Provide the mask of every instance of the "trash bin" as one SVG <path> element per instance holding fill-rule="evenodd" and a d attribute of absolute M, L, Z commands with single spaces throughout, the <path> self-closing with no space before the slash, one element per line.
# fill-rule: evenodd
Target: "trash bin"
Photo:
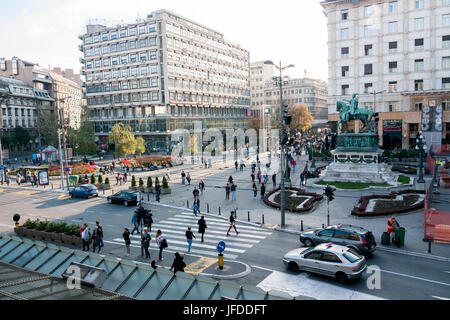
<path fill-rule="evenodd" d="M 395 244 L 399 247 L 403 247 L 404 245 L 405 239 L 406 229 L 402 227 L 400 227 L 395 229 Z"/>

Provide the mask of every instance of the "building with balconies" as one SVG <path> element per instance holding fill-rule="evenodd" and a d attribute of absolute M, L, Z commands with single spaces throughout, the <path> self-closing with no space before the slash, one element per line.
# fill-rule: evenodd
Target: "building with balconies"
<path fill-rule="evenodd" d="M 194 121 L 201 121 L 204 129 L 211 128 L 246 128 L 250 104 L 249 52 L 237 45 L 225 40 L 223 34 L 167 10 L 159 10 L 148 15 L 146 19 L 127 24 L 111 26 L 96 24 L 87 25 L 86 33 L 79 38 L 84 42 L 79 48 L 84 53 L 82 74 L 86 76 L 86 96 L 96 136 L 102 146 L 106 146 L 114 124 L 121 122 L 131 127 L 134 133 L 144 137 L 148 148 L 168 148 L 170 144 L 170 134 L 177 129 L 194 129 Z"/>

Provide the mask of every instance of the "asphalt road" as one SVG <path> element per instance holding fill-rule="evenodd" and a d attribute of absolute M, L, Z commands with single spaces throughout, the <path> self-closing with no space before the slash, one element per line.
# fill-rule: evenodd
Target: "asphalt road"
<path fill-rule="evenodd" d="M 241 284 L 258 285 L 265 289 L 277 289 L 277 285 L 295 292 L 307 292 L 319 299 L 335 298 L 340 299 L 340 294 L 360 295 L 364 298 L 405 299 L 450 299 L 450 263 L 416 256 L 410 256 L 378 250 L 368 261 L 368 266 L 378 266 L 381 270 L 380 289 L 370 290 L 366 284 L 370 274 L 365 274 L 361 280 L 344 285 L 338 284 L 332 279 L 305 273 L 295 274 L 287 270 L 282 263 L 282 257 L 288 251 L 300 246 L 298 236 L 282 232 L 263 229 L 238 223 L 239 237 L 232 230 L 230 238 L 226 236 L 227 222 L 218 217 L 206 217 L 208 228 L 205 237 L 206 242 L 202 245 L 198 240 L 194 241 L 192 254 L 186 254 L 186 244 L 183 235 L 188 225 L 192 225 L 195 234 L 197 230 L 196 219 L 189 211 L 157 206 L 152 206 L 155 224 L 152 229 L 152 238 L 159 227 L 167 236 L 169 243 L 168 252 L 164 253 L 165 260 L 160 264 L 170 266 L 172 259 L 170 252 L 181 251 L 188 265 L 196 263 L 202 256 L 206 261 L 204 269 L 215 264 L 215 245 L 221 238 L 230 244 L 225 254 L 225 259 L 242 262 L 252 267 L 252 272 L 245 277 L 235 280 Z M 21 224 L 29 218 L 39 218 L 45 220 L 64 220 L 70 223 L 88 223 L 91 228 L 98 219 L 103 226 L 105 237 L 105 247 L 103 253 L 123 257 L 125 253 L 121 238 L 124 227 L 131 228 L 131 219 L 134 209 L 121 206 L 107 204 L 105 199 L 100 198 L 87 200 L 71 199 L 66 194 L 57 194 L 39 191 L 24 191 L 0 189 L 0 233 L 11 232 L 13 227 L 12 214 L 17 213 L 22 215 Z M 133 244 L 131 260 L 142 261 L 138 241 L 136 237 Z M 152 259 L 157 258 L 157 251 L 154 246 L 151 251 Z M 286 283 L 275 283 L 277 277 Z"/>

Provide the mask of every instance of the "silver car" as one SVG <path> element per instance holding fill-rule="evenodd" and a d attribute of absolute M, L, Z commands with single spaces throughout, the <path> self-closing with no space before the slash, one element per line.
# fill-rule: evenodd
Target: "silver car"
<path fill-rule="evenodd" d="M 359 279 L 367 268 L 366 259 L 354 250 L 344 246 L 337 245 L 332 243 L 318 245 L 314 248 L 301 248 L 290 251 L 284 257 L 283 262 L 293 272 L 304 271 L 311 272 L 333 277 L 341 283 L 345 283 L 350 279 Z"/>

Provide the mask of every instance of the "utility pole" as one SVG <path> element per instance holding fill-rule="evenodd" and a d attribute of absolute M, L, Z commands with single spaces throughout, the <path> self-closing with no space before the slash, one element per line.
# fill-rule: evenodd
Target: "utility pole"
<path fill-rule="evenodd" d="M 69 188 L 69 172 L 66 170 L 69 168 L 68 163 L 68 157 L 66 139 L 65 124 L 64 115 L 64 111 L 65 110 L 61 109 L 60 110 L 61 130 L 63 138 L 63 144 L 65 159 L 66 173 L 66 183 L 68 190 Z"/>

